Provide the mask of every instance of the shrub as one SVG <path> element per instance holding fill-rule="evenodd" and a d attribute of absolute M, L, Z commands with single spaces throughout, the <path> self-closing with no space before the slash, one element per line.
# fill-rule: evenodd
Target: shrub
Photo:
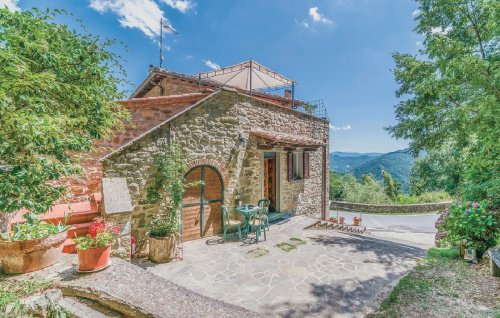
<path fill-rule="evenodd" d="M 498 212 L 487 210 L 487 202 L 480 203 L 482 204 L 469 202 L 465 203 L 459 201 L 442 212 L 436 223 L 436 227 L 439 231 L 436 235 L 436 246 L 440 246 L 443 243 L 450 246 L 464 245 L 468 247 L 476 247 L 480 255 L 489 247 L 495 245 L 495 240 L 499 233 L 499 217 Z"/>
<path fill-rule="evenodd" d="M 32 213 L 26 213 L 24 217 L 26 221 L 24 223 L 16 224 L 13 230 L 7 234 L 3 234 L 1 235 L 4 240 L 13 241 L 17 241 L 30 240 L 42 238 L 51 236 L 65 231 L 68 227 L 64 225 L 60 222 L 57 225 L 45 222 L 40 220 L 37 216 Z"/>
<path fill-rule="evenodd" d="M 396 203 L 401 204 L 411 204 L 430 203 L 447 201 L 451 199 L 450 195 L 444 191 L 437 192 L 426 192 L 419 195 L 415 195 L 401 194 L 397 197 Z"/>

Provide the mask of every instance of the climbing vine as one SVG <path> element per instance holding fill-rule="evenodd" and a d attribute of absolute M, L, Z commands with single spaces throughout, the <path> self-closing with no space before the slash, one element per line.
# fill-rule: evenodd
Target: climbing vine
<path fill-rule="evenodd" d="M 149 228 L 149 235 L 155 237 L 161 237 L 178 232 L 178 216 L 186 186 L 184 179 L 184 174 L 186 170 L 186 159 L 180 149 L 179 145 L 175 140 L 162 145 L 160 150 L 155 158 L 155 168 L 153 174 L 154 184 L 147 188 L 147 196 L 150 203 L 159 203 L 159 212 L 154 216 Z"/>

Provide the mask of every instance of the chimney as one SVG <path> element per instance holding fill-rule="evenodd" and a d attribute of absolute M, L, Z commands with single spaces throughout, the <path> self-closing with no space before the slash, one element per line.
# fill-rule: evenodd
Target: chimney
<path fill-rule="evenodd" d="M 292 91 L 289 89 L 285 89 L 284 93 L 284 97 L 288 99 L 291 99 L 292 97 Z"/>

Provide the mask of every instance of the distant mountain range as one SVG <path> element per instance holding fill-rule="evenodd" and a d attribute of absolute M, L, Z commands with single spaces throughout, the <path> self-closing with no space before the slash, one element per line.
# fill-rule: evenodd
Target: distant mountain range
<path fill-rule="evenodd" d="M 405 192 L 409 191 L 410 172 L 414 164 L 414 159 L 408 149 L 405 149 L 387 153 L 367 153 L 345 152 L 334 152 L 330 153 L 330 169 L 338 172 L 354 174 L 358 179 L 364 174 L 372 174 L 377 180 L 382 180 L 381 170 L 383 169 L 389 172 L 393 177 L 401 183 L 402 190 Z"/>

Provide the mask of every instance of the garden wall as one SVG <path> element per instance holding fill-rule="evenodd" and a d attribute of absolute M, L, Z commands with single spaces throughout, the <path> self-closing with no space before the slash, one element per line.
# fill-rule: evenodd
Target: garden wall
<path fill-rule="evenodd" d="M 337 201 L 330 201 L 330 210 L 344 210 L 357 211 L 379 213 L 409 213 L 431 212 L 443 210 L 451 204 L 451 201 L 434 203 L 414 204 L 398 205 L 382 204 L 384 205 L 374 204 L 368 204 L 356 203 Z"/>

